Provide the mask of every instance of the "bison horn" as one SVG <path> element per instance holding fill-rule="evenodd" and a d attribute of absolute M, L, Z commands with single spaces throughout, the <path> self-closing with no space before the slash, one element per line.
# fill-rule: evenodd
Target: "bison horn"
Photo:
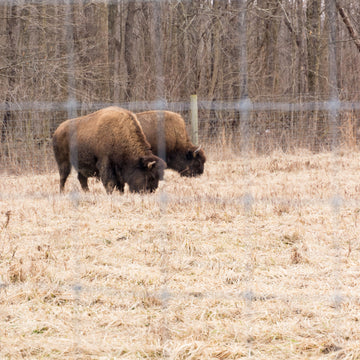
<path fill-rule="evenodd" d="M 196 150 L 195 149 L 193 153 L 194 157 L 195 157 L 198 152 L 199 152 L 201 148 L 201 144 Z"/>
<path fill-rule="evenodd" d="M 156 165 L 156 161 L 151 161 L 153 162 L 149 162 L 147 165 L 149 170 L 150 169 L 152 168 L 155 163 Z"/>

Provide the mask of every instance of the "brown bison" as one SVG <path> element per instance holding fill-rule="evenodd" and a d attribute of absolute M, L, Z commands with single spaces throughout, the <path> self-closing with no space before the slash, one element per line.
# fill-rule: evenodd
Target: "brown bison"
<path fill-rule="evenodd" d="M 150 144 L 154 154 L 163 158 L 167 162 L 167 167 L 177 171 L 183 176 L 197 176 L 202 174 L 204 170 L 204 164 L 206 160 L 204 152 L 200 147 L 194 146 L 191 142 L 187 132 L 184 120 L 179 114 L 168 111 L 148 111 L 135 114 L 141 125 L 146 137 Z M 161 145 L 165 143 L 165 146 Z"/>
<path fill-rule="evenodd" d="M 115 187 L 122 193 L 126 182 L 131 192 L 155 191 L 159 182 L 163 177 L 166 166 L 165 162 L 151 152 L 150 145 L 147 141 L 135 114 L 131 112 L 118 107 L 112 106 L 78 118 L 67 120 L 60 124 L 53 136 L 53 148 L 60 175 L 60 192 L 64 191 L 64 186 L 72 165 L 78 171 L 78 179 L 84 192 L 88 190 L 87 180 L 90 176 L 100 178 L 107 192 L 111 193 Z"/>

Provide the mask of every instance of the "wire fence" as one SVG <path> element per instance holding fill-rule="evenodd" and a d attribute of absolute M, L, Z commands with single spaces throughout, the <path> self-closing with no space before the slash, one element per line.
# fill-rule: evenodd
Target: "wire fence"
<path fill-rule="evenodd" d="M 308 97 L 252 100 L 248 97 L 246 79 L 242 81 L 243 96 L 236 99 L 198 100 L 198 139 L 208 157 L 209 172 L 197 179 L 183 179 L 171 173 L 153 197 L 131 193 L 106 195 L 100 184 L 94 183 L 89 195 L 72 185 L 66 194 L 44 189 L 49 181 L 53 190 L 58 180 L 52 145 L 52 134 L 59 124 L 69 118 L 87 114 L 110 105 L 117 105 L 135 112 L 158 109 L 170 110 L 181 113 L 191 133 L 191 101 L 173 102 L 164 100 L 164 67 L 158 54 L 155 60 L 156 72 L 159 76 L 155 101 L 117 103 L 76 101 L 74 74 L 74 49 L 69 39 L 67 43 L 68 100 L 63 102 L 9 101 L 0 104 L 2 114 L 0 154 L 0 213 L 5 218 L 0 231 L 0 305 L 3 309 L 0 354 L 6 358 L 23 358 L 106 359 L 125 358 L 172 359 L 301 358 L 305 356 L 359 359 L 359 336 L 355 330 L 358 324 L 359 296 L 358 292 L 359 248 L 358 218 L 360 203 L 356 181 L 357 157 L 349 155 L 358 151 L 360 103 L 339 101 L 336 92 L 320 101 Z M 246 50 L 242 46 L 239 68 L 246 70 Z M 68 18 L 65 25 L 68 36 L 74 31 Z M 157 27 L 155 41 L 163 41 Z M 155 24 L 160 15 L 154 11 Z M 338 155 L 343 149 L 347 156 Z"/>
<path fill-rule="evenodd" d="M 197 110 L 199 119 L 198 126 L 199 141 L 210 154 L 214 148 L 216 153 L 232 151 L 239 154 L 247 151 L 253 154 L 270 154 L 274 151 L 279 150 L 290 153 L 300 149 L 306 149 L 313 152 L 328 151 L 332 149 L 331 113 L 336 110 L 336 119 L 337 139 L 339 148 L 357 150 L 360 136 L 359 130 L 359 104 L 335 101 L 284 103 L 269 102 L 265 103 L 250 103 L 245 104 L 241 101 L 199 101 Z M 52 151 L 52 135 L 59 124 L 67 119 L 69 108 L 75 116 L 81 116 L 114 104 L 85 104 L 73 102 L 65 103 L 32 103 L 2 104 L 3 113 L 11 111 L 12 115 L 11 121 L 7 121 L 5 116 L 2 125 L 0 155 L 3 163 L 2 172 L 22 172 L 43 173 L 56 168 Z M 164 109 L 180 113 L 185 121 L 190 135 L 192 135 L 190 101 L 173 103 L 161 102 L 143 102 L 115 104 L 135 112 L 158 109 Z M 248 120 L 244 131 L 244 110 L 248 111 Z M 244 143 L 245 139 L 247 143 L 246 149 Z"/>

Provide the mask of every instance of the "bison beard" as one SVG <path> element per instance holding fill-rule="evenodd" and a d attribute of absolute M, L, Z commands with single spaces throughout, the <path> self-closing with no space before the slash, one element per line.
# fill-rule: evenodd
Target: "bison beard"
<path fill-rule="evenodd" d="M 206 160 L 205 153 L 201 148 L 192 144 L 186 130 L 186 126 L 182 117 L 176 113 L 168 111 L 148 111 L 136 114 L 147 139 L 150 144 L 154 154 L 163 158 L 166 162 L 168 167 L 178 172 L 182 176 L 198 176 L 202 174 L 204 170 L 204 164 Z M 163 145 L 165 140 L 165 150 Z"/>
<path fill-rule="evenodd" d="M 88 190 L 88 177 L 100 178 L 108 194 L 116 189 L 123 193 L 126 182 L 131 192 L 154 192 L 163 176 L 166 165 L 163 160 L 153 154 L 135 115 L 129 111 L 116 107 L 109 107 L 85 116 L 65 121 L 58 127 L 53 136 L 53 147 L 60 175 L 60 191 L 62 192 L 72 166 L 78 171 L 78 179 L 84 192 Z"/>

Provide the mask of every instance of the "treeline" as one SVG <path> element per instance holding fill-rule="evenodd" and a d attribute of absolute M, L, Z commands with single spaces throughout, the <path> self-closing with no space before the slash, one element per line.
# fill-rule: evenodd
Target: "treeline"
<path fill-rule="evenodd" d="M 341 100 L 359 102 L 360 66 L 359 56 L 360 2 L 353 0 L 333 1 L 336 17 L 330 21 L 330 1 L 312 0 L 258 0 L 138 1 L 122 0 L 100 1 L 77 0 L 69 1 L 41 0 L 36 1 L 10 0 L 0 2 L 0 114 L 2 142 L 28 137 L 47 138 L 54 127 L 68 115 L 55 105 L 68 101 L 69 97 L 82 105 L 77 113 L 86 112 L 98 104 L 124 103 L 140 101 L 147 102 L 160 99 L 170 102 L 188 102 L 191 94 L 198 94 L 198 99 L 217 104 L 217 110 L 203 109 L 200 114 L 202 137 L 228 136 L 236 130 L 241 114 L 231 109 L 221 110 L 221 102 L 249 98 L 253 103 L 262 102 L 302 103 L 329 99 L 334 87 L 330 79 L 329 44 L 335 44 L 336 56 L 336 90 Z M 285 134 L 296 138 L 294 146 L 321 147 L 327 130 L 327 113 L 319 111 L 303 112 L 252 111 L 249 116 L 253 137 L 270 133 L 275 142 Z M 353 135 L 357 126 L 356 113 L 341 113 L 342 124 L 349 126 L 345 130 Z M 335 23 L 335 39 L 329 40 L 330 28 Z M 44 103 L 52 103 L 51 108 L 42 108 Z M 287 137 L 283 143 L 290 141 Z"/>

